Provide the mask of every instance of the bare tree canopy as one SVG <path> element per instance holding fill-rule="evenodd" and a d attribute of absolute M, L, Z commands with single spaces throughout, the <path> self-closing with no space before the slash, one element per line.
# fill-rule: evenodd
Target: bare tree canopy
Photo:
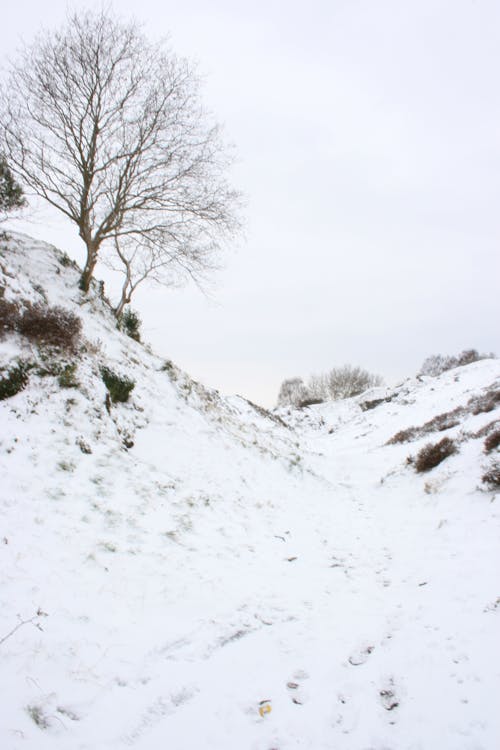
<path fill-rule="evenodd" d="M 49 202 L 75 224 L 88 251 L 80 287 L 87 292 L 102 245 L 108 239 L 108 254 L 121 247 L 127 257 L 140 251 L 141 258 L 154 256 L 153 265 L 157 271 L 158 257 L 164 250 L 172 267 L 176 253 L 195 262 L 186 264 L 195 274 L 238 228 L 238 195 L 229 185 L 226 177 L 229 160 L 218 126 L 210 123 L 201 105 L 199 80 L 189 63 L 146 39 L 136 24 L 121 22 L 106 12 L 96 13 L 85 12 L 72 15 L 63 29 L 40 36 L 24 52 L 13 68 L 3 92 L 0 120 L 2 138 L 11 169 L 29 189 Z"/>

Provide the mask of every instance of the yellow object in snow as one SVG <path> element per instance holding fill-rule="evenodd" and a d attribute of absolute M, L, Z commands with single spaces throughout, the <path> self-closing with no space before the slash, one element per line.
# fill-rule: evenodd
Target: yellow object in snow
<path fill-rule="evenodd" d="M 270 713 L 272 709 L 271 704 L 269 700 L 265 700 L 260 702 L 259 707 L 259 713 L 261 717 L 264 717 L 265 715 Z"/>

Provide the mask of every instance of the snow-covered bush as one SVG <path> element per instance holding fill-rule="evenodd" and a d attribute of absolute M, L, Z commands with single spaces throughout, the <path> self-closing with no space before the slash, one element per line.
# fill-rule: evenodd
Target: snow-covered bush
<path fill-rule="evenodd" d="M 107 367 L 103 366 L 101 369 L 101 377 L 108 391 L 110 399 L 114 403 L 120 402 L 122 403 L 127 402 L 131 393 L 135 386 L 135 381 L 119 375 Z"/>
<path fill-rule="evenodd" d="M 119 328 L 125 332 L 131 338 L 138 342 L 141 340 L 140 334 L 141 320 L 138 314 L 130 308 L 126 308 L 123 313 L 119 321 Z"/>
<path fill-rule="evenodd" d="M 61 371 L 58 378 L 58 383 L 61 388 L 77 388 L 79 384 L 75 377 L 77 366 L 75 362 L 71 364 L 66 364 Z"/>
<path fill-rule="evenodd" d="M 468 406 L 472 414 L 475 415 L 482 413 L 487 413 L 493 411 L 496 407 L 500 405 L 500 389 L 491 388 L 484 393 L 478 396 L 473 396 L 468 402 Z"/>
<path fill-rule="evenodd" d="M 489 468 L 482 477 L 482 481 L 486 484 L 492 488 L 500 488 L 500 461 L 494 461 Z"/>
<path fill-rule="evenodd" d="M 419 451 L 414 462 L 415 469 L 418 473 L 428 471 L 441 463 L 445 459 L 451 455 L 458 452 L 455 442 L 451 439 L 446 437 L 435 444 L 428 444 Z"/>

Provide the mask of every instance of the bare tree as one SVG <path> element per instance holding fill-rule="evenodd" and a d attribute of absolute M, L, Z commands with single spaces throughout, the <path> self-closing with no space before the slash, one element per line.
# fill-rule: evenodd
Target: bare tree
<path fill-rule="evenodd" d="M 302 379 L 303 378 L 295 377 L 283 381 L 278 396 L 277 407 L 290 406 L 299 406 L 309 398 L 309 392 Z"/>
<path fill-rule="evenodd" d="M 418 374 L 420 376 L 424 375 L 436 377 L 444 372 L 453 368 L 470 364 L 484 359 L 495 358 L 495 353 L 480 353 L 475 349 L 464 350 L 456 356 L 452 355 L 432 355 L 425 359 Z"/>
<path fill-rule="evenodd" d="M 106 240 L 130 243 L 134 239 L 138 248 L 155 247 L 155 253 L 168 246 L 168 255 L 182 249 L 191 253 L 193 239 L 205 238 L 204 250 L 214 252 L 238 227 L 238 194 L 229 186 L 226 176 L 229 160 L 218 126 L 211 124 L 201 106 L 199 80 L 189 63 L 145 38 L 135 23 L 123 23 L 104 11 L 98 14 L 88 12 L 71 16 L 63 29 L 42 35 L 24 51 L 18 63 L 13 65 L 2 96 L 0 126 L 10 167 L 31 191 L 45 199 L 75 224 L 88 252 L 80 284 L 83 291 L 88 291 L 101 248 Z"/>
<path fill-rule="evenodd" d="M 188 243 L 185 238 L 176 238 L 170 233 L 165 238 L 165 231 L 159 230 L 142 238 L 126 237 L 114 237 L 114 252 L 103 254 L 103 261 L 109 268 L 122 274 L 123 279 L 119 301 L 114 309 L 115 316 L 120 319 L 126 305 L 130 303 L 133 295 L 139 285 L 146 281 L 168 286 L 178 286 L 190 280 L 200 287 L 204 287 L 209 273 L 219 268 L 215 262 L 217 242 L 206 237 L 206 232 L 202 232 L 198 237 L 191 237 Z"/>
<path fill-rule="evenodd" d="M 383 384 L 383 380 L 380 376 L 371 374 L 359 366 L 345 365 L 341 367 L 334 368 L 325 374 L 311 376 L 306 386 L 301 378 L 297 377 L 283 381 L 279 392 L 277 406 L 293 405 L 298 407 L 333 400 L 345 399 L 359 394 L 372 387 Z"/>
<path fill-rule="evenodd" d="M 340 367 L 334 368 L 327 374 L 329 399 L 334 400 L 349 398 L 359 394 L 372 387 L 378 386 L 382 384 L 383 380 L 380 376 L 372 374 L 358 366 L 346 365 Z"/>

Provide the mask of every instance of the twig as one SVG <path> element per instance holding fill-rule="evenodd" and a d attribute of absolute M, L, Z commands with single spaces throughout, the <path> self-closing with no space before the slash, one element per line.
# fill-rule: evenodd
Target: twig
<path fill-rule="evenodd" d="M 43 612 L 39 607 L 35 616 L 25 620 L 22 620 L 18 614 L 20 621 L 13 629 L 0 639 L 0 646 L 9 638 L 19 629 L 23 626 L 27 624 L 33 624 L 37 628 L 43 632 L 43 629 L 38 621 L 37 623 L 38 618 L 42 616 L 47 616 L 47 613 Z"/>

